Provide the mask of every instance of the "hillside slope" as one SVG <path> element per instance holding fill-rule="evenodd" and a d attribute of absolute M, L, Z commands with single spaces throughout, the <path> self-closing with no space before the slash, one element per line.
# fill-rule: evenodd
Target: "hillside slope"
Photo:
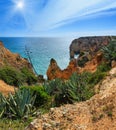
<path fill-rule="evenodd" d="M 3 43 L 0 41 L 0 67 L 9 66 L 13 67 L 17 69 L 22 69 L 20 68 L 26 67 L 30 69 L 32 72 L 32 68 L 29 62 L 27 62 L 29 61 L 25 59 L 20 56 L 19 54 L 13 53 L 11 51 L 4 47 Z"/>
<path fill-rule="evenodd" d="M 5 81 L 0 80 L 0 92 L 5 95 L 8 95 L 8 93 L 14 93 L 14 89 L 16 89 L 14 87 L 9 85 L 4 82 Z"/>
<path fill-rule="evenodd" d="M 58 108 L 51 108 L 50 112 L 47 114 L 43 115 L 39 115 L 37 119 L 36 119 L 30 124 L 26 130 L 116 130 L 116 67 L 114 67 L 105 78 L 104 80 L 95 86 L 95 88 L 96 94 L 89 100 L 84 102 L 76 103 L 72 105 L 68 104 L 60 107 Z"/>

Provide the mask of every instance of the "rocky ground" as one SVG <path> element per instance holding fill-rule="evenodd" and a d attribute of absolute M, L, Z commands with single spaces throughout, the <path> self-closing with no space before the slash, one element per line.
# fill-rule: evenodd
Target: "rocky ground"
<path fill-rule="evenodd" d="M 30 124 L 26 130 L 116 130 L 116 67 L 114 67 L 109 73 L 105 79 L 97 85 L 95 87 L 96 94 L 89 100 L 84 102 L 76 103 L 72 105 L 68 104 L 60 107 L 58 108 L 51 108 L 49 113 L 44 115 L 42 115 L 40 114 L 37 119 L 36 119 Z"/>

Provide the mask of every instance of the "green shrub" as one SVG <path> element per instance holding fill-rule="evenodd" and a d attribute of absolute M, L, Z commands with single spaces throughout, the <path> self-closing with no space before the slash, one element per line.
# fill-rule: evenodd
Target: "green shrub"
<path fill-rule="evenodd" d="M 83 57 L 81 57 L 83 58 L 78 60 L 78 64 L 80 67 L 84 67 L 85 63 L 90 60 L 85 56 Z"/>
<path fill-rule="evenodd" d="M 59 106 L 63 104 L 72 103 L 77 100 L 77 98 L 74 91 L 70 88 L 68 82 L 65 82 L 60 79 L 56 79 L 51 81 L 50 81 L 44 84 L 45 91 L 51 96 L 52 96 L 52 106 Z"/>
<path fill-rule="evenodd" d="M 22 85 L 23 79 L 20 72 L 19 71 L 14 69 L 15 68 L 7 67 L 3 67 L 5 68 L 1 68 L 0 71 L 0 79 L 4 80 L 7 84 L 15 86 L 18 86 Z"/>
<path fill-rule="evenodd" d="M 27 86 L 29 87 L 23 87 L 20 89 L 25 89 L 30 90 L 33 94 L 34 96 L 35 94 L 36 98 L 34 104 L 35 107 L 40 107 L 47 108 L 48 107 L 49 109 L 51 101 L 51 97 L 47 94 L 42 86 L 29 86 L 31 87 Z"/>
<path fill-rule="evenodd" d="M 37 78 L 34 73 L 29 70 L 29 69 L 24 67 L 24 68 L 21 69 L 22 76 L 25 82 L 29 84 L 27 85 L 31 85 L 36 83 L 37 82 Z"/>
<path fill-rule="evenodd" d="M 75 90 L 73 91 L 76 91 L 76 96 L 77 94 L 78 101 L 83 101 L 87 100 L 94 95 L 93 88 L 94 87 L 90 84 L 89 83 L 90 78 L 91 80 L 92 74 L 91 73 L 85 72 L 86 73 L 78 74 L 74 73 L 70 78 L 69 82 L 70 88 L 72 86 Z"/>
<path fill-rule="evenodd" d="M 116 41 L 111 41 L 108 45 L 103 47 L 102 49 L 104 56 L 105 59 L 111 63 L 112 60 L 115 60 L 116 62 Z"/>
<path fill-rule="evenodd" d="M 68 81 L 62 81 L 61 79 L 57 79 L 47 82 L 44 86 L 47 93 L 53 97 L 52 104 L 54 106 L 59 106 L 63 104 L 72 103 L 74 103 L 76 101 L 84 101 L 90 98 L 94 94 L 93 89 L 88 83 L 89 83 L 89 79 L 91 75 L 90 73 L 76 74 L 75 72 L 70 78 Z"/>
<path fill-rule="evenodd" d="M 29 85 L 35 84 L 37 81 L 37 77 L 33 74 L 35 73 L 33 73 L 27 68 L 22 68 L 22 70 L 21 71 L 17 70 L 14 68 L 7 66 L 6 66 L 0 69 L 0 79 L 4 80 L 7 84 L 15 86 L 21 86 L 26 83 Z"/>
<path fill-rule="evenodd" d="M 102 72 L 106 72 L 110 70 L 111 68 L 110 64 L 103 62 L 102 64 L 97 67 L 97 71 Z"/>
<path fill-rule="evenodd" d="M 101 81 L 107 74 L 107 70 L 108 72 L 111 68 L 109 64 L 103 63 L 100 65 L 99 65 L 96 72 L 94 72 L 89 80 L 89 84 L 91 84 L 95 85 Z"/>

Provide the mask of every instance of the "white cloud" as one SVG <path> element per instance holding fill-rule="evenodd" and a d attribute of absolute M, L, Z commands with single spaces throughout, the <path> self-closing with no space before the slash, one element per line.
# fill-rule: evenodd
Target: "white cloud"
<path fill-rule="evenodd" d="M 91 0 L 83 0 L 79 1 L 75 0 L 57 0 L 59 1 L 54 0 L 50 0 L 50 1 L 46 7 L 41 13 L 41 14 L 36 15 L 34 24 L 33 22 L 32 25 L 35 31 L 43 30 L 47 30 L 50 29 L 54 27 L 58 27 L 64 24 L 66 24 L 71 21 L 72 22 L 71 20 L 74 20 L 81 18 L 79 17 L 83 18 L 92 14 L 95 13 L 99 12 L 112 8 L 116 7 L 116 3 L 115 0 L 105 0 L 103 3 L 103 0 L 99 0 L 95 1 Z M 56 24 L 59 23 L 61 24 Z"/>
<path fill-rule="evenodd" d="M 106 1 L 100 0 L 48 0 L 45 7 L 44 8 L 40 7 L 42 6 L 41 0 L 36 1 L 30 0 L 23 0 L 25 3 L 25 8 L 23 12 L 22 13 L 28 27 L 28 31 L 39 32 L 43 31 L 47 31 L 51 29 L 56 28 L 74 21 L 88 17 L 95 17 L 99 15 L 106 15 L 111 14 L 111 12 L 107 13 L 102 11 L 104 11 L 112 8 L 116 8 L 116 1 L 114 0 L 104 0 Z M 11 0 L 15 2 L 18 0 Z"/>

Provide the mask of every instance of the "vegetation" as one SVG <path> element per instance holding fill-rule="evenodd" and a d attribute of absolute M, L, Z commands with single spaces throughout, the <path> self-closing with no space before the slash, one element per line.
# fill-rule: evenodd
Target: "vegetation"
<path fill-rule="evenodd" d="M 86 57 L 88 56 L 83 56 L 82 58 L 78 60 L 78 64 L 80 67 L 84 67 L 85 63 L 90 60 Z M 82 55 L 82 54 L 81 53 L 81 55 Z"/>
<path fill-rule="evenodd" d="M 32 120 L 27 121 L 19 120 L 13 120 L 5 118 L 4 119 L 0 119 L 0 130 L 24 130 L 26 126 L 30 125 L 29 124 Z"/>
<path fill-rule="evenodd" d="M 32 73 L 29 69 L 24 67 L 24 68 L 21 69 L 22 76 L 24 80 L 24 82 L 28 83 L 28 85 L 31 85 L 36 83 L 37 81 L 37 76 L 36 78 L 35 74 Z"/>
<path fill-rule="evenodd" d="M 33 106 L 33 105 L 35 101 L 35 96 L 32 95 L 34 94 L 29 91 L 31 90 L 28 90 L 24 89 L 22 90 L 18 89 L 20 90 L 16 91 L 14 95 L 10 94 L 8 95 L 10 96 L 6 97 L 1 94 L 0 95 L 0 117 L 7 117 L 11 119 L 18 119 L 27 118 L 34 115 L 35 114 L 35 110 Z"/>
<path fill-rule="evenodd" d="M 109 61 L 110 64 L 112 60 L 115 60 L 116 62 L 116 41 L 111 41 L 108 45 L 103 47 L 102 49 L 104 56 L 104 58 L 108 61 Z"/>
<path fill-rule="evenodd" d="M 107 72 L 110 68 L 110 66 L 108 64 L 102 63 L 98 68 L 96 72 L 94 73 L 85 72 L 81 74 L 78 74 L 74 73 L 70 78 L 68 81 L 63 81 L 60 79 L 56 79 L 45 83 L 44 86 L 46 92 L 51 96 L 52 96 L 52 106 L 59 106 L 63 104 L 72 103 L 74 103 L 76 101 L 83 101 L 87 100 L 94 95 L 94 86 L 99 82 L 106 76 Z"/>
<path fill-rule="evenodd" d="M 4 80 L 7 84 L 14 86 L 21 86 L 26 83 L 29 85 L 35 84 L 37 81 L 37 77 L 31 72 L 26 68 L 24 68 L 20 71 L 17 70 L 11 67 L 7 66 L 0 69 L 0 79 Z"/>
<path fill-rule="evenodd" d="M 0 68 L 0 79 L 4 80 L 7 84 L 15 86 L 20 86 L 22 84 L 23 80 L 21 73 L 17 70 L 13 69 L 15 68 L 7 67 L 7 66 L 3 68 Z"/>
<path fill-rule="evenodd" d="M 3 120 L 0 120 L 0 129 L 5 129 L 8 125 L 8 129 L 12 129 L 14 130 L 20 127 L 22 127 L 19 129 L 24 129 L 25 125 L 24 122 L 26 121 L 27 123 L 36 115 L 38 110 L 42 109 L 43 110 L 47 110 L 51 107 L 54 107 L 59 106 L 63 104 L 78 102 L 87 100 L 91 98 L 94 94 L 94 86 L 99 82 L 107 75 L 107 71 L 111 68 L 109 62 L 110 64 L 112 60 L 116 60 L 116 42 L 112 41 L 110 44 L 102 49 L 104 56 L 107 61 L 110 61 L 107 63 L 103 63 L 99 66 L 98 67 L 96 72 L 92 73 L 86 72 L 79 74 L 75 73 L 71 76 L 69 80 L 65 81 L 61 80 L 62 79 L 57 79 L 50 81 L 46 81 L 43 85 L 39 86 L 28 86 L 29 85 L 34 85 L 37 81 L 37 77 L 27 68 L 23 68 L 19 71 L 13 68 L 9 67 L 5 67 L 0 69 L 0 79 L 4 80 L 6 83 L 15 86 L 20 86 L 27 85 L 27 86 L 27 87 L 21 87 L 13 94 L 9 94 L 7 98 L 1 94 L 0 95 L 0 118 Z M 112 113 L 111 109 L 108 108 L 110 107 L 106 107 L 105 109 L 104 107 L 104 112 L 110 117 L 112 117 Z M 80 66 L 84 66 L 85 62 L 87 62 L 87 61 L 86 57 L 79 62 Z M 100 117 L 93 117 L 93 121 L 96 121 L 97 119 L 101 119 L 103 115 L 100 115 Z"/>
<path fill-rule="evenodd" d="M 49 106 L 50 108 L 51 98 L 46 92 L 42 86 L 29 86 L 31 87 L 28 86 L 26 87 L 22 87 L 21 89 L 31 90 L 29 91 L 33 93 L 33 96 L 37 95 L 36 96 L 35 101 L 33 105 L 37 108 L 42 107 L 47 109 Z"/>

